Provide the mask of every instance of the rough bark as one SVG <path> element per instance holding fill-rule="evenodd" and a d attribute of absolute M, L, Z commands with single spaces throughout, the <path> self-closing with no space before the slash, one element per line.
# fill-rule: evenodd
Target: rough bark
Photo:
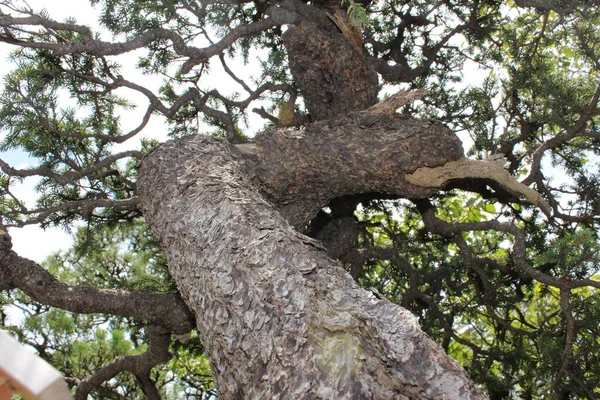
<path fill-rule="evenodd" d="M 140 171 L 139 192 L 144 215 L 166 252 L 171 272 L 186 302 L 195 315 L 202 340 L 207 352 L 221 399 L 398 399 L 409 398 L 438 399 L 484 398 L 469 380 L 463 369 L 421 331 L 416 318 L 406 310 L 358 287 L 337 261 L 330 259 L 320 243 L 301 234 L 290 226 L 283 215 L 301 225 L 306 221 L 307 213 L 295 219 L 289 205 L 294 199 L 279 202 L 282 214 L 260 193 L 258 184 L 271 200 L 285 193 L 284 181 L 299 200 L 319 203 L 341 192 L 380 189 L 406 195 L 426 195 L 425 189 L 411 186 L 403 180 L 403 175 L 421 165 L 439 164 L 444 157 L 426 134 L 444 131 L 428 123 L 390 118 L 387 123 L 402 125 L 402 120 L 410 127 L 389 136 L 393 129 L 372 138 L 367 126 L 352 134 L 351 125 L 321 125 L 323 139 L 302 135 L 310 132 L 275 133 L 271 139 L 254 148 L 244 148 L 244 152 L 222 140 L 200 136 L 166 143 L 146 158 Z M 318 192 L 313 200 L 309 190 Z M 413 150 L 408 145 L 422 146 Z"/>
<path fill-rule="evenodd" d="M 315 123 L 304 130 L 267 132 L 256 140 L 255 149 L 248 146 L 243 149 L 249 153 L 254 150 L 254 154 L 246 155 L 252 168 L 248 172 L 267 199 L 278 207 L 283 215 L 291 224 L 300 229 L 332 200 L 341 196 L 373 192 L 405 198 L 425 198 L 436 192 L 440 185 L 436 188 L 414 185 L 406 180 L 405 176 L 422 167 L 436 167 L 461 158 L 463 154 L 462 143 L 448 128 L 440 124 L 399 115 L 374 115 L 364 112 L 346 114 L 333 120 Z"/>
<path fill-rule="evenodd" d="M 378 81 L 377 74 L 368 61 L 360 46 L 360 33 L 352 38 L 352 26 L 345 14 L 339 10 L 328 12 L 318 9 L 309 15 L 310 19 L 306 19 L 296 25 L 290 25 L 283 38 L 285 46 L 288 52 L 289 68 L 302 95 L 306 108 L 314 120 L 324 120 L 353 111 L 364 110 L 377 102 Z M 350 27 L 342 32 L 339 27 Z"/>

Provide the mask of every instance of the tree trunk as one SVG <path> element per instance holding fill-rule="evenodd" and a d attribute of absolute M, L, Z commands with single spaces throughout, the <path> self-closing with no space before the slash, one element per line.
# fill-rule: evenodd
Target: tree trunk
<path fill-rule="evenodd" d="M 433 193 L 431 188 L 425 189 L 406 183 L 404 175 L 423 165 L 436 166 L 461 156 L 460 142 L 441 126 L 401 117 L 379 117 L 360 113 L 318 124 L 305 131 L 278 131 L 252 145 L 233 146 L 220 139 L 200 136 L 165 143 L 146 158 L 140 171 L 139 192 L 144 216 L 167 254 L 170 270 L 194 316 L 211 365 L 220 399 L 473 399 L 484 398 L 460 366 L 420 330 L 417 319 L 405 309 L 358 287 L 337 261 L 330 259 L 320 243 L 294 230 L 286 218 L 296 226 L 305 226 L 318 208 L 339 195 L 375 191 L 419 198 Z"/>
<path fill-rule="evenodd" d="M 377 100 L 377 75 L 373 68 L 369 65 L 365 56 L 357 45 L 351 42 L 342 34 L 336 31 L 333 22 L 329 21 L 330 29 L 324 29 L 315 23 L 304 20 L 298 26 L 290 27 L 284 36 L 284 42 L 289 55 L 289 65 L 295 81 L 301 91 L 306 108 L 313 119 L 320 120 L 331 118 L 350 111 L 356 111 L 365 109 L 375 104 Z"/>
<path fill-rule="evenodd" d="M 377 103 L 378 76 L 363 52 L 360 29 L 349 19 L 338 0 L 317 5 L 309 6 L 295 4 L 296 11 L 304 18 L 295 25 L 289 25 L 283 37 L 283 42 L 287 51 L 290 71 L 293 75 L 295 84 L 300 90 L 306 108 L 313 120 L 321 120 L 330 119 L 349 112 L 363 110 Z"/>

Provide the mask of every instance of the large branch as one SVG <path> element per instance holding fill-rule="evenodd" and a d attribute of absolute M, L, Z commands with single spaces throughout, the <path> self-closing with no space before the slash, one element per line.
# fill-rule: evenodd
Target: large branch
<path fill-rule="evenodd" d="M 70 286 L 59 281 L 39 265 L 33 261 L 20 256 L 11 250 L 12 244 L 5 227 L 0 224 L 0 290 L 7 290 L 18 288 L 33 299 L 47 305 L 78 313 L 99 313 L 131 317 L 153 324 L 163 326 L 175 333 L 182 333 L 190 331 L 193 326 L 193 318 L 178 294 L 168 293 L 147 293 L 130 290 L 117 290 L 101 289 L 92 287 Z"/>
<path fill-rule="evenodd" d="M 464 158 L 461 142 L 450 130 L 442 125 L 395 114 L 378 114 L 381 110 L 387 112 L 395 107 L 384 103 L 364 112 L 353 113 L 328 121 L 316 123 L 301 131 L 270 131 L 259 137 L 253 145 L 237 146 L 253 164 L 251 174 L 255 178 L 255 183 L 291 224 L 299 228 L 304 228 L 317 212 L 335 198 L 346 195 L 374 192 L 404 198 L 416 199 L 428 197 L 443 188 L 450 182 L 466 178 L 483 181 L 491 179 L 498 183 L 503 189 L 517 197 L 521 195 L 546 213 L 550 213 L 550 207 L 535 190 L 517 181 L 504 169 L 502 160 L 473 161 Z"/>
<path fill-rule="evenodd" d="M 345 195 L 375 192 L 405 198 L 425 198 L 438 191 L 440 187 L 426 187 L 412 184 L 405 177 L 421 167 L 437 167 L 464 156 L 460 140 L 447 128 L 440 124 L 418 120 L 405 116 L 359 112 L 341 116 L 333 120 L 319 122 L 299 131 L 271 131 L 260 136 L 255 143 L 237 147 L 243 152 L 255 183 L 269 200 L 278 207 L 283 216 L 295 227 L 302 228 L 324 207 L 333 199 Z"/>
<path fill-rule="evenodd" d="M 403 165 L 408 164 L 407 170 L 441 161 L 435 146 L 430 155 L 412 152 L 408 144 L 418 144 L 417 133 L 424 135 L 421 147 L 432 145 L 428 130 L 442 135 L 444 131 L 427 122 L 419 124 L 407 119 L 408 128 L 395 134 L 393 130 L 378 135 L 383 125 L 361 125 L 363 135 L 358 144 L 352 143 L 353 136 L 331 125 L 322 124 L 322 138 L 312 137 L 321 153 L 312 154 L 296 144 L 309 142 L 304 132 L 281 134 L 258 144 L 285 154 L 267 174 L 252 157 L 245 159 L 238 150 L 222 140 L 200 136 L 166 143 L 146 158 L 140 171 L 139 192 L 145 217 L 166 252 L 171 272 L 202 328 L 200 334 L 210 360 L 220 398 L 403 398 L 484 398 L 478 388 L 470 382 L 465 372 L 419 329 L 416 318 L 404 309 L 359 288 L 338 262 L 330 259 L 319 243 L 294 231 L 254 185 L 283 174 L 281 184 L 287 179 L 290 201 L 312 199 L 296 190 L 298 182 L 318 190 L 316 203 L 353 183 L 353 190 L 402 188 L 401 192 L 425 195 L 423 190 L 403 183 Z M 372 151 L 380 140 L 381 157 Z M 270 198 L 276 193 L 276 186 L 270 185 Z M 294 156 L 294 151 L 303 151 L 302 156 Z M 268 157 L 269 151 L 265 148 L 262 157 Z M 394 125 L 394 118 L 383 121 Z M 344 127 L 351 131 L 352 123 Z"/>

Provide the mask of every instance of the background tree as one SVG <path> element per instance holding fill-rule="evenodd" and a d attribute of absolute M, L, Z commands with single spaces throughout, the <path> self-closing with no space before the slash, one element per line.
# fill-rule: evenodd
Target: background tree
<path fill-rule="evenodd" d="M 0 1 L 0 40 L 16 46 L 11 57 L 17 67 L 6 76 L 0 115 L 4 123 L 3 150 L 17 149 L 31 156 L 38 166 L 19 170 L 1 160 L 3 236 L 0 258 L 1 303 L 18 305 L 25 315 L 23 325 L 7 327 L 65 373 L 79 398 L 159 397 L 210 396 L 215 389 L 221 398 L 316 398 L 481 397 L 464 373 L 422 334 L 409 314 L 386 300 L 398 303 L 419 317 L 420 327 L 461 363 L 490 398 L 596 398 L 599 392 L 598 331 L 598 145 L 599 8 L 597 2 L 401 1 L 158 1 L 94 0 L 104 32 L 96 32 L 71 20 L 60 22 L 17 2 Z M 29 225 L 79 227 L 73 250 L 51 257 L 43 267 L 13 252 L 6 228 Z M 123 110 L 133 107 L 124 90 L 141 94 L 147 100 L 138 126 L 126 133 L 122 128 Z M 166 116 L 172 141 L 162 144 L 143 137 L 154 114 Z M 35 206 L 14 194 L 16 182 L 38 177 Z M 138 68 L 148 77 L 135 81 L 116 56 L 139 50 Z M 227 74 L 238 91 L 218 90 L 208 76 L 217 67 Z M 462 74 L 465 65 L 478 66 L 488 74 L 481 84 Z M 265 120 L 263 132 L 252 140 L 247 121 L 257 115 Z M 400 88 L 417 90 L 399 93 L 376 105 L 378 94 Z M 236 61 L 261 65 L 253 77 Z M 205 355 L 210 359 L 215 385 L 209 380 Z M 464 138 L 468 160 L 455 133 Z"/>

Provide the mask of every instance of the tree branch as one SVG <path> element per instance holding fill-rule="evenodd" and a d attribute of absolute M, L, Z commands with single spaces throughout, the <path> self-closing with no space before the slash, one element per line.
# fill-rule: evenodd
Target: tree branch
<path fill-rule="evenodd" d="M 70 286 L 59 281 L 34 261 L 21 257 L 11 250 L 12 246 L 10 237 L 5 226 L 0 224 L 0 289 L 6 290 L 18 288 L 33 299 L 47 305 L 78 313 L 100 313 L 132 317 L 153 324 L 163 326 L 176 333 L 182 333 L 187 332 L 193 328 L 194 324 L 192 315 L 177 293 L 147 293 L 136 291 L 102 289 L 91 287 L 80 287 Z"/>
<path fill-rule="evenodd" d="M 20 170 L 12 167 L 0 158 L 0 168 L 5 174 L 23 178 L 35 176 L 39 176 L 48 177 L 60 185 L 66 185 L 77 181 L 98 172 L 102 169 L 107 167 L 121 159 L 129 157 L 140 160 L 144 157 L 141 151 L 132 150 L 110 155 L 88 167 L 77 171 L 68 171 L 62 174 L 58 174 L 53 171 L 48 166 L 41 166 L 34 168 Z"/>
<path fill-rule="evenodd" d="M 587 286 L 600 288 L 600 282 L 592 279 L 569 279 L 559 278 L 548 275 L 533 267 L 527 260 L 527 251 L 526 247 L 527 243 L 525 233 L 515 225 L 501 222 L 495 220 L 469 223 L 449 223 L 441 220 L 435 217 L 431 204 L 426 200 L 416 201 L 418 209 L 422 216 L 425 226 L 433 232 L 449 237 L 469 231 L 488 231 L 492 230 L 496 231 L 509 233 L 514 237 L 513 256 L 515 264 L 521 272 L 534 279 L 540 282 L 553 287 L 570 289 Z"/>
<path fill-rule="evenodd" d="M 100 56 L 110 56 L 122 54 L 141 48 L 145 48 L 150 44 L 159 40 L 169 40 L 172 44 L 174 50 L 178 55 L 187 57 L 197 63 L 204 62 L 213 56 L 218 55 L 240 38 L 259 33 L 278 25 L 277 21 L 273 17 L 246 24 L 239 25 L 233 28 L 218 42 L 205 48 L 199 48 L 187 45 L 184 39 L 175 32 L 164 28 L 151 29 L 128 41 L 115 43 L 101 41 L 94 39 L 91 30 L 87 27 L 80 25 L 58 22 L 36 15 L 24 17 L 16 17 L 6 14 L 0 14 L 0 26 L 8 29 L 26 26 L 41 27 L 47 30 L 59 30 L 75 32 L 81 34 L 81 41 L 60 43 L 45 41 L 33 41 L 29 39 L 19 39 L 12 35 L 0 34 L 0 41 L 21 47 L 51 50 L 58 55 L 85 53 Z"/>
<path fill-rule="evenodd" d="M 50 206 L 33 209 L 27 209 L 22 203 L 20 209 L 16 211 L 5 212 L 5 216 L 10 217 L 17 222 L 11 223 L 7 223 L 7 226 L 14 227 L 12 226 L 21 227 L 28 225 L 47 222 L 47 218 L 54 213 L 63 212 L 78 212 L 84 219 L 88 219 L 96 208 L 110 208 L 117 212 L 122 212 L 128 215 L 128 219 L 139 214 L 138 207 L 139 200 L 136 196 L 122 200 L 112 199 L 84 199 L 68 201 L 55 206 Z M 23 220 L 16 219 L 18 215 L 34 216 Z"/>
<path fill-rule="evenodd" d="M 160 394 L 150 376 L 152 368 L 158 364 L 164 363 L 170 360 L 171 356 L 169 350 L 171 333 L 162 327 L 151 325 L 145 328 L 148 336 L 149 346 L 146 352 L 137 356 L 124 356 L 116 358 L 115 360 L 94 372 L 91 376 L 81 381 L 78 386 L 75 395 L 75 400 L 86 400 L 92 390 L 120 373 L 128 371 L 133 373 L 137 378 L 143 392 L 149 400 L 161 400 Z"/>

